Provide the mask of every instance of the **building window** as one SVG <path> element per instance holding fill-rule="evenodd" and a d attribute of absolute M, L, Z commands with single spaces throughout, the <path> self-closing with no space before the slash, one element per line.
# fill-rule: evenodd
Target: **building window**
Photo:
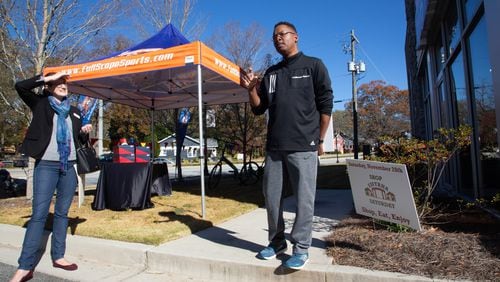
<path fill-rule="evenodd" d="M 438 87 L 439 99 L 440 123 L 439 127 L 443 127 L 446 128 L 450 127 L 449 116 L 450 111 L 449 110 L 450 101 L 446 90 L 443 82 L 441 82 Z"/>
<path fill-rule="evenodd" d="M 451 90 L 456 102 L 456 110 L 458 118 L 458 124 L 466 124 L 471 125 L 471 119 L 470 108 L 468 102 L 466 90 L 466 86 L 464 72 L 463 57 L 460 51 L 456 57 L 453 62 L 451 66 L 450 76 Z"/>
<path fill-rule="evenodd" d="M 427 64 L 426 62 L 422 64 L 425 67 L 422 67 L 421 72 L 419 76 L 419 84 L 421 88 L 423 100 L 423 107 L 424 121 L 423 125 L 425 125 L 424 132 L 424 136 L 417 136 L 421 138 L 425 136 L 426 140 L 427 139 L 432 136 L 432 105 L 429 86 L 429 77 L 427 71 Z M 414 112 L 418 112 L 415 109 Z"/>
<path fill-rule="evenodd" d="M 480 187 L 481 196 L 489 196 L 487 190 L 498 186 L 500 182 L 500 176 L 497 171 L 500 171 L 500 156 L 497 138 L 497 130 L 495 106 L 492 77 L 492 70 L 489 57 L 488 42 L 486 23 L 484 17 L 482 17 L 468 39 L 471 67 L 470 65 L 472 91 L 474 100 L 476 133 L 479 135 L 476 139 L 480 152 L 479 158 L 481 162 Z"/>
<path fill-rule="evenodd" d="M 445 25 L 445 32 L 446 40 L 448 51 L 448 56 L 450 58 L 460 41 L 461 32 L 460 31 L 459 19 L 456 6 L 454 2 L 451 2 L 450 7 L 446 16 Z"/>
<path fill-rule="evenodd" d="M 443 68 L 446 61 L 446 53 L 445 46 L 443 46 L 442 40 L 441 36 L 439 36 L 436 42 L 435 50 L 436 74 L 439 74 Z"/>
<path fill-rule="evenodd" d="M 455 104 L 457 115 L 457 121 L 459 125 L 466 124 L 471 126 L 471 116 L 470 105 L 467 98 L 466 84 L 462 52 L 459 52 L 451 65 L 450 72 L 450 89 L 455 100 Z M 473 166 L 472 167 L 473 159 L 471 153 L 471 146 L 460 151 L 459 156 L 460 164 L 459 162 L 460 172 L 457 176 L 461 179 L 457 182 L 460 192 L 471 197 L 474 197 Z"/>

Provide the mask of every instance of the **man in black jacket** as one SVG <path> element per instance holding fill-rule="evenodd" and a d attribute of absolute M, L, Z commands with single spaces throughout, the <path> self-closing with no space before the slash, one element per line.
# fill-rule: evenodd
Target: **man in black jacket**
<path fill-rule="evenodd" d="M 300 52 L 297 45 L 299 37 L 294 25 L 287 22 L 279 22 L 274 26 L 273 41 L 276 49 L 283 57 L 282 61 L 268 69 L 261 81 L 250 69 L 242 76 L 243 85 L 248 89 L 250 102 L 253 112 L 258 115 L 268 111 L 269 116 L 266 149 L 266 162 L 263 185 L 268 219 L 268 233 L 269 245 L 257 254 L 259 259 L 271 259 L 288 249 L 284 233 L 283 204 L 282 197 L 283 177 L 287 176 L 297 204 L 296 215 L 290 240 L 293 245 L 293 254 L 283 265 L 288 268 L 301 269 L 309 259 L 308 249 L 311 245 L 318 160 L 317 156 L 323 154 L 323 142 L 330 120 L 333 104 L 333 98 L 330 78 L 326 68 L 320 59 L 307 56 Z"/>

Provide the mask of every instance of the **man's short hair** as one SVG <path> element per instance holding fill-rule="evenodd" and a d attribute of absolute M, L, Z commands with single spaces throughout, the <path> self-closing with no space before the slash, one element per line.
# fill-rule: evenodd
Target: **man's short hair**
<path fill-rule="evenodd" d="M 296 33 L 297 33 L 297 29 L 296 28 L 292 23 L 285 21 L 281 21 L 277 23 L 276 23 L 274 27 L 275 30 L 277 26 L 281 25 L 285 25 L 291 28 Z"/>

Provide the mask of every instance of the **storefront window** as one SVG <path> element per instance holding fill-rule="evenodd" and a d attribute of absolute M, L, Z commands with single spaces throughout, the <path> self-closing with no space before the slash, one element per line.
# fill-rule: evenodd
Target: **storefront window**
<path fill-rule="evenodd" d="M 452 63 L 450 76 L 451 82 L 451 89 L 454 96 L 456 100 L 456 107 L 458 118 L 458 124 L 471 124 L 470 112 L 467 100 L 466 86 L 465 82 L 463 61 L 463 57 L 461 53 L 459 53 Z"/>
<path fill-rule="evenodd" d="M 464 71 L 463 58 L 461 51 L 456 57 L 453 62 L 450 69 L 450 88 L 455 101 L 457 116 L 459 125 L 468 124 L 466 125 L 471 125 L 471 115 L 469 103 L 468 103 L 466 87 Z M 459 186 L 461 192 L 469 196 L 474 197 L 473 175 L 471 148 L 470 146 L 460 151 L 459 155 L 460 163 L 460 174 L 457 176 L 460 177 Z"/>
<path fill-rule="evenodd" d="M 482 174 L 482 178 L 480 190 L 487 194 L 487 189 L 500 186 L 500 157 L 499 148 L 497 140 L 497 130 L 495 105 L 492 81 L 492 70 L 490 62 L 486 29 L 486 23 L 484 17 L 479 22 L 469 38 L 471 68 L 473 93 L 476 115 L 476 120 L 475 122 L 479 136 L 478 140 L 479 144 Z"/>
<path fill-rule="evenodd" d="M 440 126 L 438 127 L 448 128 L 450 125 L 448 121 L 449 107 L 449 105 L 450 101 L 449 102 L 447 91 L 445 90 L 444 83 L 440 83 L 439 88 L 439 96 L 440 102 L 439 100 L 440 110 Z"/>
<path fill-rule="evenodd" d="M 420 84 L 422 88 L 423 103 L 424 107 L 425 131 L 425 136 L 429 139 L 432 135 L 432 116 L 431 99 L 428 79 L 429 79 L 427 72 L 427 68 L 424 67 L 420 76 L 419 81 Z"/>

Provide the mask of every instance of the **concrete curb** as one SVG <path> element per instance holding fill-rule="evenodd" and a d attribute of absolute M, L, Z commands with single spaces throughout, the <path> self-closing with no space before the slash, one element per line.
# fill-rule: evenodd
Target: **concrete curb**
<path fill-rule="evenodd" d="M 166 280 L 177 281 L 357 281 L 436 281 L 428 278 L 397 273 L 374 271 L 356 267 L 333 265 L 332 259 L 325 254 L 324 237 L 330 234 L 330 227 L 349 213 L 352 208 L 352 199 L 349 190 L 318 190 L 313 235 L 313 243 L 309 251 L 311 257 L 309 263 L 300 271 L 287 270 L 281 266 L 283 260 L 290 256 L 291 250 L 275 259 L 264 261 L 255 258 L 256 253 L 267 244 L 266 210 L 260 208 L 244 215 L 186 237 L 157 246 L 123 242 L 72 235 L 68 235 L 67 256 L 81 266 L 78 271 L 70 272 L 52 268 L 50 256 L 47 251 L 36 270 L 51 275 L 77 281 L 162 281 Z M 0 243 L 0 261 L 8 264 L 15 265 L 22 245 L 25 229 L 17 226 L 0 224 L 2 239 Z M 285 207 L 285 216 L 286 232 L 289 233 L 293 219 L 293 206 L 287 203 Z M 50 239 L 48 241 L 46 250 L 50 249 Z"/>

